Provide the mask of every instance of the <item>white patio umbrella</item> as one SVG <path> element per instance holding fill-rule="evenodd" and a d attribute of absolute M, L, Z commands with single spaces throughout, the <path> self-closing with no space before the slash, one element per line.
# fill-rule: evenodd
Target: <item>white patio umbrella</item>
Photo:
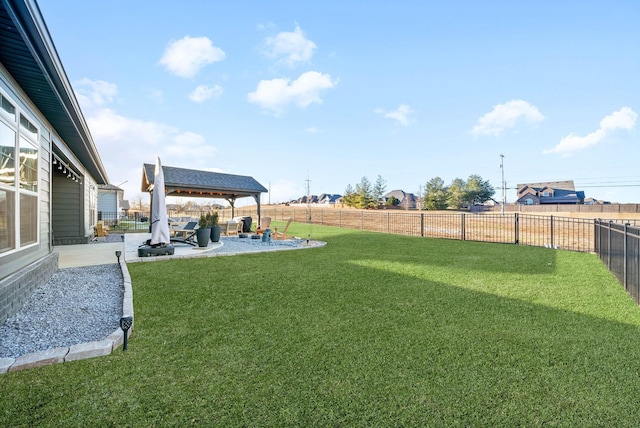
<path fill-rule="evenodd" d="M 170 244 L 170 233 L 168 223 L 166 207 L 165 182 L 160 159 L 161 158 L 157 157 L 154 174 L 154 184 L 152 194 L 152 200 L 151 204 L 152 208 L 151 219 L 151 236 L 150 245 Z"/>

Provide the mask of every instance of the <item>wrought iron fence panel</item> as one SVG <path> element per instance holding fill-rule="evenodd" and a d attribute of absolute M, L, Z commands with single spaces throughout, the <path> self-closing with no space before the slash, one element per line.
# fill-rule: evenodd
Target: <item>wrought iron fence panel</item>
<path fill-rule="evenodd" d="M 613 221 L 604 221 L 599 219 L 595 221 L 594 232 L 595 250 L 601 260 L 613 274 L 638 305 L 640 303 L 640 228 L 629 223 L 621 223 Z"/>

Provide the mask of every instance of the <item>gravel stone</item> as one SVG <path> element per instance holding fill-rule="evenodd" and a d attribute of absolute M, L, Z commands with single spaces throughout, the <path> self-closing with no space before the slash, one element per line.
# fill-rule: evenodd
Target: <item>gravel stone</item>
<path fill-rule="evenodd" d="M 0 328 L 0 358 L 7 357 L 16 358 L 20 356 L 53 348 L 70 346 L 87 342 L 102 340 L 119 328 L 119 321 L 122 314 L 122 304 L 124 289 L 123 278 L 119 264 L 114 263 L 101 265 L 61 269 L 57 271 L 47 283 L 36 290 L 17 314 L 7 320 Z"/>

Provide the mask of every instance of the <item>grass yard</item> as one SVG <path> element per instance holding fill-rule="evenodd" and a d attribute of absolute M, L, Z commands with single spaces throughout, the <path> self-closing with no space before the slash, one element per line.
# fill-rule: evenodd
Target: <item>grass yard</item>
<path fill-rule="evenodd" d="M 0 426 L 366 426 L 637 426 L 640 416 L 640 310 L 595 255 L 512 245 L 416 238 L 292 223 L 289 233 L 328 241 L 326 248 L 201 259 L 129 264 L 133 284 L 136 327 L 127 352 L 120 349 L 111 356 L 0 375 Z"/>

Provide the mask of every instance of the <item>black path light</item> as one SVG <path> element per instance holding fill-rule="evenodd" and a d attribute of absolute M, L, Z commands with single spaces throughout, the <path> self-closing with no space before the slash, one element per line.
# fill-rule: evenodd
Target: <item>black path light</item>
<path fill-rule="evenodd" d="M 122 253 L 120 250 L 116 250 L 118 251 L 115 251 L 115 254 L 117 258 L 119 264 L 120 262 L 120 257 Z"/>
<path fill-rule="evenodd" d="M 123 330 L 124 334 L 123 351 L 127 351 L 128 339 L 128 331 L 131 327 L 133 322 L 133 318 L 132 316 L 129 316 L 125 317 L 121 317 L 120 322 L 120 328 Z"/>

